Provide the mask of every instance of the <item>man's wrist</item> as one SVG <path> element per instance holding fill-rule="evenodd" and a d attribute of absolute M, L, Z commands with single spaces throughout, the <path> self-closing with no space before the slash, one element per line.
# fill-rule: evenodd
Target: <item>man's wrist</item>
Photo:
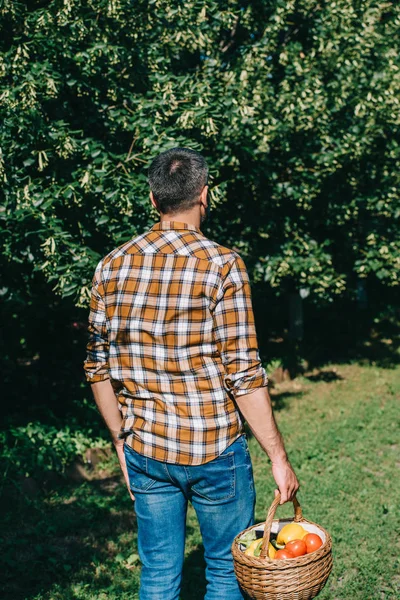
<path fill-rule="evenodd" d="M 272 466 L 281 467 L 286 466 L 289 464 L 289 460 L 287 455 L 285 451 L 284 453 L 281 454 L 273 457 L 271 457 L 271 460 Z"/>
<path fill-rule="evenodd" d="M 122 447 L 124 444 L 124 439 L 119 438 L 116 436 L 112 435 L 112 442 L 114 446 L 114 447 L 119 448 L 117 447 Z"/>

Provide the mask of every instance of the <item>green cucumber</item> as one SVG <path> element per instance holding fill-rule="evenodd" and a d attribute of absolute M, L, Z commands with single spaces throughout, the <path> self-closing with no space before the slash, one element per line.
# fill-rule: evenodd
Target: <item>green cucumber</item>
<path fill-rule="evenodd" d="M 285 548 L 285 544 L 280 544 L 275 540 L 277 539 L 270 539 L 271 543 L 274 547 L 276 550 L 283 549 Z"/>
<path fill-rule="evenodd" d="M 263 539 L 261 538 L 259 543 L 254 552 L 254 556 L 259 558 L 261 551 Z"/>

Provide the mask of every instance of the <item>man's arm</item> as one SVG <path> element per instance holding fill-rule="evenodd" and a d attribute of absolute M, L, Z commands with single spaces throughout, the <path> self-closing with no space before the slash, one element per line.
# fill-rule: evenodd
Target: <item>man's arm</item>
<path fill-rule="evenodd" d="M 281 504 L 292 499 L 299 486 L 296 476 L 287 458 L 283 440 L 275 421 L 267 388 L 268 378 L 260 359 L 252 305 L 250 284 L 245 264 L 237 253 L 233 262 L 225 266 L 222 276 L 222 283 L 218 291 L 214 312 L 214 333 L 217 346 L 226 371 L 225 382 L 243 416 L 248 423 L 256 438 L 271 460 L 273 476 L 281 493 Z"/>
<path fill-rule="evenodd" d="M 91 386 L 95 401 L 99 411 L 111 435 L 112 441 L 116 450 L 120 464 L 131 499 L 135 499 L 130 489 L 129 479 L 127 471 L 126 462 L 123 445 L 124 441 L 118 438 L 119 433 L 121 428 L 122 420 L 120 411 L 118 407 L 118 402 L 111 384 L 110 379 L 91 384 Z"/>
<path fill-rule="evenodd" d="M 251 392 L 237 397 L 236 402 L 240 411 L 247 422 L 254 436 L 257 440 L 270 459 L 272 464 L 272 472 L 276 483 L 281 494 L 281 504 L 292 499 L 299 488 L 299 483 L 295 474 L 289 462 L 285 449 L 283 440 L 276 423 L 273 412 L 270 398 L 267 387 L 262 387 Z"/>
<path fill-rule="evenodd" d="M 109 377 L 108 364 L 109 347 L 106 320 L 105 304 L 101 293 L 103 290 L 100 282 L 101 262 L 100 262 L 94 275 L 91 296 L 88 331 L 89 337 L 87 348 L 87 355 L 84 365 L 86 379 L 90 382 L 96 404 L 111 435 L 112 441 L 116 449 L 120 464 L 131 498 L 135 499 L 130 489 L 123 446 L 123 440 L 117 438 L 121 427 L 122 419 L 118 406 L 118 401 L 116 397 Z"/>

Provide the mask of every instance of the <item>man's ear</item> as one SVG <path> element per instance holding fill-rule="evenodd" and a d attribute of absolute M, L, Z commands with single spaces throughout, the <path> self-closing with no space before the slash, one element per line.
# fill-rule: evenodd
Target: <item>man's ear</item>
<path fill-rule="evenodd" d="M 156 200 L 155 199 L 152 191 L 150 191 L 149 196 L 152 204 L 159 212 L 159 208 Z"/>
<path fill-rule="evenodd" d="M 208 185 L 205 185 L 201 193 L 200 198 L 201 203 L 203 204 L 206 209 L 208 202 Z"/>

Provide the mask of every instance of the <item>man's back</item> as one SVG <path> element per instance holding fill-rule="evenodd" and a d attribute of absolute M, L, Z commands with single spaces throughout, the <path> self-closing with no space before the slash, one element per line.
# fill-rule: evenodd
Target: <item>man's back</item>
<path fill-rule="evenodd" d="M 200 464 L 215 458 L 242 433 L 242 423 L 233 398 L 252 389 L 267 385 L 267 376 L 260 362 L 252 308 L 250 287 L 246 267 L 238 254 L 206 238 L 194 224 L 175 221 L 161 221 L 149 230 L 108 254 L 99 264 L 94 278 L 89 330 L 91 336 L 85 368 L 88 381 L 95 382 L 110 377 L 119 400 L 124 421 L 121 436 L 138 453 L 161 461 L 183 464 Z"/>

